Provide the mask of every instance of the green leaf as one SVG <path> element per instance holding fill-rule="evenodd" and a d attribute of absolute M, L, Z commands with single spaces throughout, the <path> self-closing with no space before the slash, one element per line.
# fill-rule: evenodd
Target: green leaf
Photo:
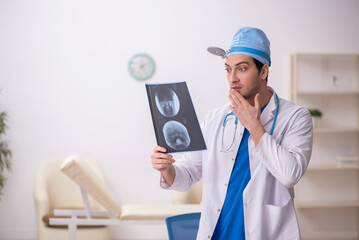
<path fill-rule="evenodd" d="M 3 193 L 2 189 L 3 190 L 5 186 L 6 180 L 4 176 L 4 170 L 11 170 L 11 165 L 12 153 L 6 141 L 3 140 L 3 136 L 6 135 L 6 131 L 8 128 L 7 124 L 6 124 L 8 116 L 6 112 L 4 112 L 6 111 L 0 112 L 0 200 Z"/>
<path fill-rule="evenodd" d="M 0 199 L 1 201 L 1 196 L 3 193 L 2 189 L 4 188 L 6 180 L 4 176 L 3 177 L 2 172 L 0 172 Z"/>
<path fill-rule="evenodd" d="M 311 115 L 311 116 L 316 117 L 321 117 L 322 116 L 322 112 L 318 109 L 308 109 Z"/>
<path fill-rule="evenodd" d="M 0 135 L 3 134 L 5 134 L 5 132 L 7 128 L 6 122 L 7 120 L 7 113 L 5 112 L 1 112 L 0 115 Z"/>

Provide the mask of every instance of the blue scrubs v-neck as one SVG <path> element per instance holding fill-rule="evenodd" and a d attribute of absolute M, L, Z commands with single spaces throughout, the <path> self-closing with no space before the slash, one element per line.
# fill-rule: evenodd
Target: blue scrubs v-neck
<path fill-rule="evenodd" d="M 251 178 L 249 160 L 248 143 L 248 139 L 250 135 L 249 131 L 245 128 L 243 135 L 237 154 L 233 169 L 231 175 L 224 204 L 220 215 L 214 232 L 211 240 L 245 240 L 244 216 L 243 209 L 243 192 Z M 261 113 L 266 106 L 266 105 L 261 108 Z"/>

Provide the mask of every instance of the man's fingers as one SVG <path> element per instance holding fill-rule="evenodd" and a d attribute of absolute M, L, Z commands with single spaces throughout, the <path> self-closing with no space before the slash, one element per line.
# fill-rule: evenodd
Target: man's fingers
<path fill-rule="evenodd" d="M 158 170 L 162 170 L 168 167 L 174 163 L 176 161 L 173 159 L 162 159 L 154 158 L 156 159 L 152 159 L 152 165 L 154 169 Z"/>
<path fill-rule="evenodd" d="M 229 98 L 232 104 L 235 108 L 242 107 L 244 105 L 248 104 L 248 102 L 246 100 L 241 94 L 234 90 L 230 90 L 230 93 Z"/>
<path fill-rule="evenodd" d="M 151 155 L 151 159 L 152 167 L 157 170 L 161 172 L 164 171 L 170 167 L 175 161 L 172 155 L 166 153 L 167 151 L 167 149 L 163 147 L 159 146 L 156 146 L 153 150 L 152 154 Z"/>
<path fill-rule="evenodd" d="M 228 97 L 233 107 L 237 107 L 237 104 L 233 98 L 232 95 L 228 95 L 230 96 Z"/>
<path fill-rule="evenodd" d="M 242 103 L 246 103 L 247 102 L 243 96 L 239 93 L 237 91 L 233 90 L 233 93 L 236 98 Z"/>
<path fill-rule="evenodd" d="M 169 154 L 166 154 L 167 150 L 166 148 L 160 146 L 156 146 L 153 151 L 153 152 L 151 156 L 152 159 L 158 158 L 169 159 L 173 158 L 173 156 Z"/>
<path fill-rule="evenodd" d="M 152 158 L 152 163 L 155 164 L 170 164 L 174 163 L 175 160 L 173 159 L 164 159 L 154 158 L 153 160 Z"/>
<path fill-rule="evenodd" d="M 231 89 L 230 94 L 233 98 L 234 99 L 240 103 L 247 103 L 246 99 L 238 92 L 234 90 L 232 90 Z"/>
<path fill-rule="evenodd" d="M 151 155 L 151 160 L 153 167 L 154 168 L 159 170 L 169 166 L 170 165 L 175 162 L 172 155 L 164 153 L 167 152 L 166 148 L 160 146 L 156 146 L 154 149 L 152 154 Z"/>
<path fill-rule="evenodd" d="M 238 97 L 237 98 L 237 94 L 240 94 L 234 90 L 231 90 L 229 95 L 230 99 L 231 99 L 235 102 L 241 103 L 240 102 L 240 101 Z"/>
<path fill-rule="evenodd" d="M 235 96 L 231 94 L 230 96 L 229 94 L 229 99 L 233 107 L 238 110 L 239 109 L 241 108 L 242 104 L 236 96 Z"/>
<path fill-rule="evenodd" d="M 154 152 L 151 156 L 151 159 L 171 159 L 174 157 L 171 155 L 158 152 Z"/>
<path fill-rule="evenodd" d="M 156 146 L 153 151 L 156 152 L 160 152 L 164 153 L 167 152 L 167 149 L 161 146 Z"/>
<path fill-rule="evenodd" d="M 154 169 L 159 171 L 164 170 L 167 168 L 168 168 L 169 165 L 167 164 L 154 164 L 153 167 Z"/>

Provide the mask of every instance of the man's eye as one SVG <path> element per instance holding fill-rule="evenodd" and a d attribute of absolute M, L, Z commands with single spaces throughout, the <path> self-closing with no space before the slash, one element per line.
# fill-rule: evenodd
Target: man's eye
<path fill-rule="evenodd" d="M 247 69 L 248 68 L 242 67 L 238 69 L 241 71 L 246 71 Z"/>
<path fill-rule="evenodd" d="M 225 68 L 226 73 L 227 72 L 230 72 L 230 69 L 229 68 Z"/>

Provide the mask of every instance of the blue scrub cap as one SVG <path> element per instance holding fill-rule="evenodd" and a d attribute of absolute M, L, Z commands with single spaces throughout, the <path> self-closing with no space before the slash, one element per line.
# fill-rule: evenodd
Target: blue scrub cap
<path fill-rule="evenodd" d="M 263 31 L 257 28 L 249 27 L 242 27 L 234 35 L 230 49 L 226 52 L 220 48 L 212 47 L 207 49 L 210 53 L 224 57 L 226 57 L 237 54 L 247 55 L 256 59 L 262 63 L 271 66 L 270 49 L 270 43 L 267 37 Z"/>

